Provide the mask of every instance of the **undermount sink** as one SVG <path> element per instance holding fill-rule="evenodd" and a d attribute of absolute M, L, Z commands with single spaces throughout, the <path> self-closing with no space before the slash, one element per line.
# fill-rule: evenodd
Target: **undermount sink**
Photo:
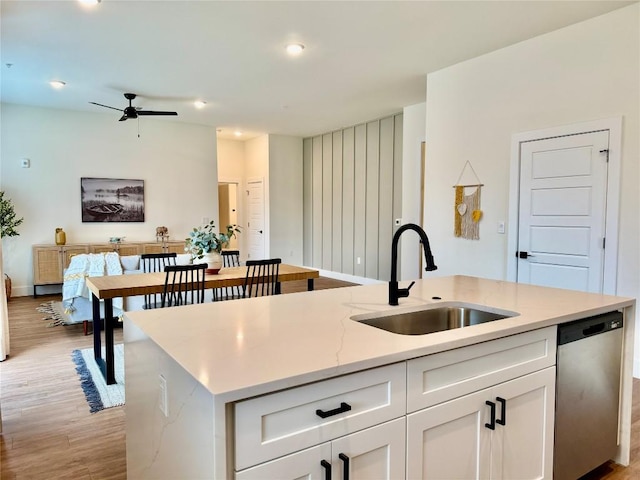
<path fill-rule="evenodd" d="M 489 307 L 457 302 L 452 302 L 445 304 L 440 304 L 424 308 L 392 313 L 387 312 L 375 314 L 362 314 L 351 317 L 352 320 L 394 333 L 405 335 L 420 335 L 470 326 L 494 321 L 519 315 L 518 313 Z"/>

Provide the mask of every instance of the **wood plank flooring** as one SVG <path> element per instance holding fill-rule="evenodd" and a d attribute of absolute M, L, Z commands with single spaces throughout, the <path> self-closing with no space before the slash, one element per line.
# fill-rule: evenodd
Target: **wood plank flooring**
<path fill-rule="evenodd" d="M 107 480 L 126 480 L 125 418 L 124 407 L 117 407 L 90 414 L 71 357 L 71 350 L 92 347 L 92 336 L 83 336 L 82 325 L 47 328 L 42 314 L 34 310 L 39 304 L 49 300 L 59 300 L 59 296 L 43 296 L 36 299 L 29 297 L 12 298 L 9 304 L 9 314 L 11 341 L 11 356 L 0 364 L 0 396 L 3 430 L 0 436 L 0 480 L 44 479 Z M 640 480 L 640 380 L 635 380 L 632 437 L 632 464 L 626 468 L 613 464 L 605 465 L 583 479 L 588 480 Z M 350 284 L 329 279 L 321 278 L 316 280 L 316 289 L 340 287 Z M 283 283 L 283 293 L 292 293 L 306 290 L 306 281 Z M 116 329 L 115 342 L 122 342 L 122 330 Z"/>

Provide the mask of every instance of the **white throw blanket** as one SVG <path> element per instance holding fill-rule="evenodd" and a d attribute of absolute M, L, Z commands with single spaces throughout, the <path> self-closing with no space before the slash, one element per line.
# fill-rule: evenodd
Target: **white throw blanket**
<path fill-rule="evenodd" d="M 92 302 L 92 296 L 85 282 L 86 277 L 91 277 L 109 275 L 122 275 L 123 273 L 118 253 L 114 252 L 91 254 L 82 254 L 76 255 L 71 258 L 70 264 L 64 274 L 62 291 L 66 314 L 75 311 L 74 302 L 76 298 L 85 298 Z M 113 298 L 114 314 L 117 308 L 121 312 L 123 305 L 122 298 Z"/>

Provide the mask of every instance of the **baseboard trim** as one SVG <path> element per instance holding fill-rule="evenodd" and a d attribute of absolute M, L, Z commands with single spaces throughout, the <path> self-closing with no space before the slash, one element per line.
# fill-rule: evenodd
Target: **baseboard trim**
<path fill-rule="evenodd" d="M 380 280 L 362 277 L 345 274 L 340 272 L 336 272 L 318 269 L 320 276 L 348 282 L 355 283 L 362 285 L 381 284 L 386 282 Z M 315 268 L 313 267 L 306 267 L 309 268 Z"/>

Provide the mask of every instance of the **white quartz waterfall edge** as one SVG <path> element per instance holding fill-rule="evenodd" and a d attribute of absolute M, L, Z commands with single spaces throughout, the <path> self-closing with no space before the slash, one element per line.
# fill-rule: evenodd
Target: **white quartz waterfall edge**
<path fill-rule="evenodd" d="M 122 344 L 116 344 L 114 347 L 115 373 L 116 384 L 106 386 L 106 382 L 99 368 L 94 359 L 93 348 L 88 348 L 80 350 L 74 350 L 71 357 L 76 365 L 76 370 L 80 378 L 80 382 L 90 408 L 90 412 L 93 413 L 107 408 L 124 405 L 125 401 L 124 368 L 124 353 Z M 104 348 L 101 356 L 105 356 Z"/>

